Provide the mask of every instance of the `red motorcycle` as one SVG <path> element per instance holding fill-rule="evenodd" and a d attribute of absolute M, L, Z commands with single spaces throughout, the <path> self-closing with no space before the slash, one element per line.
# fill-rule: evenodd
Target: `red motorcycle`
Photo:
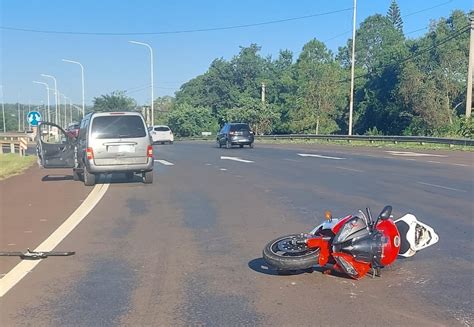
<path fill-rule="evenodd" d="M 366 209 L 366 214 L 359 210 L 358 214 L 349 216 L 339 219 L 333 219 L 330 212 L 326 212 L 326 221 L 313 229 L 310 233 L 294 234 L 280 237 L 267 244 L 263 251 L 263 257 L 267 264 L 281 271 L 305 270 L 317 266 L 329 268 L 325 272 L 337 271 L 346 274 L 352 278 L 359 279 L 370 273 L 374 276 L 380 276 L 381 268 L 392 264 L 398 256 L 411 257 L 418 251 L 434 244 L 440 239 L 431 227 L 417 220 L 414 215 L 408 214 L 394 221 L 391 219 L 392 206 L 386 206 L 374 221 L 369 208 Z"/>

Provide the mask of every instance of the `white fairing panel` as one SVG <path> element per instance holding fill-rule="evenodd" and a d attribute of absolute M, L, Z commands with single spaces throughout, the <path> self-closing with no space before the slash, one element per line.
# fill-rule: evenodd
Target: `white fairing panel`
<path fill-rule="evenodd" d="M 401 241 L 401 246 L 399 255 L 405 257 L 410 257 L 416 254 L 416 252 L 421 250 L 438 242 L 439 238 L 435 231 L 429 226 L 417 220 L 415 216 L 411 214 L 407 214 L 396 220 L 395 223 L 400 233 Z"/>

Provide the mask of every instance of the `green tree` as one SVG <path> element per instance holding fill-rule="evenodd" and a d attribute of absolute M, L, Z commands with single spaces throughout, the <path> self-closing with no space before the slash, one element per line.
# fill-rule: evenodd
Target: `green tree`
<path fill-rule="evenodd" d="M 387 15 L 388 18 L 395 28 L 401 32 L 403 32 L 403 23 L 400 9 L 396 1 L 397 0 L 392 0 L 392 1 L 388 10 Z"/>
<path fill-rule="evenodd" d="M 215 133 L 218 129 L 217 119 L 213 116 L 210 108 L 199 107 L 197 108 L 187 104 L 179 104 L 168 113 L 168 125 L 177 136 L 187 137 L 199 135 L 203 132 L 210 132 Z"/>
<path fill-rule="evenodd" d="M 136 106 L 135 100 L 127 96 L 124 91 L 114 91 L 110 94 L 102 95 L 98 97 L 94 97 L 93 102 L 93 110 L 97 112 L 127 111 L 135 110 Z"/>
<path fill-rule="evenodd" d="M 341 114 L 341 104 L 343 107 L 344 95 L 341 85 L 338 81 L 342 78 L 342 70 L 336 62 L 332 53 L 323 43 L 315 39 L 305 44 L 296 64 L 298 91 L 297 89 L 298 98 L 296 108 L 293 112 L 293 130 L 297 132 L 327 133 L 331 133 L 339 129 L 336 122 L 337 116 Z"/>

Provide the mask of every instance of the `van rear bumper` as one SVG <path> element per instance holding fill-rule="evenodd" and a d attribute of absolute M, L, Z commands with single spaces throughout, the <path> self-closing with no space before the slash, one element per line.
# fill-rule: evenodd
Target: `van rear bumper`
<path fill-rule="evenodd" d="M 153 158 L 149 158 L 146 164 L 124 164 L 108 165 L 104 165 L 98 166 L 90 162 L 86 163 L 87 170 L 92 173 L 108 173 L 131 172 L 145 172 L 153 170 L 153 162 L 154 164 Z"/>

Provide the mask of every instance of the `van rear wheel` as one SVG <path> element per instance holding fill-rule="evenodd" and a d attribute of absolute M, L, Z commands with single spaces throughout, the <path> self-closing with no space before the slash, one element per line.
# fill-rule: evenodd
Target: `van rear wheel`
<path fill-rule="evenodd" d="M 87 186 L 94 186 L 96 182 L 96 175 L 92 173 L 91 173 L 86 169 L 88 168 L 84 168 L 83 176 L 84 180 L 84 184 Z"/>
<path fill-rule="evenodd" d="M 149 172 L 144 172 L 143 175 L 143 182 L 146 184 L 152 184 L 153 182 L 153 171 L 147 171 Z"/>

